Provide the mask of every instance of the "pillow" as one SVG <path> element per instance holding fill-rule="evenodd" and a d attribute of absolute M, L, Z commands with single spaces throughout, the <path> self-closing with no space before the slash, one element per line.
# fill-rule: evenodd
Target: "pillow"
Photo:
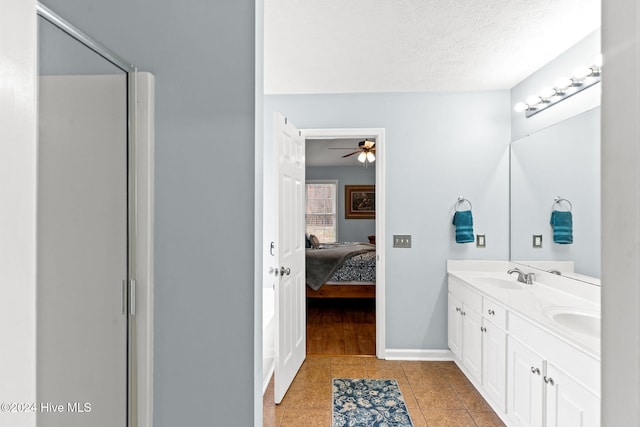
<path fill-rule="evenodd" d="M 309 237 L 311 243 L 311 247 L 314 249 L 318 249 L 319 247 L 319 241 L 316 235 L 310 234 Z"/>
<path fill-rule="evenodd" d="M 309 235 L 305 234 L 305 248 L 311 248 L 312 246 L 310 239 L 309 240 Z"/>

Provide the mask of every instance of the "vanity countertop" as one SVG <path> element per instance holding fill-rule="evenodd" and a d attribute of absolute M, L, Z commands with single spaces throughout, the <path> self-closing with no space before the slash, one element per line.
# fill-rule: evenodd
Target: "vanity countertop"
<path fill-rule="evenodd" d="M 501 264 L 502 269 L 494 271 L 478 271 L 449 269 L 448 274 L 470 286 L 478 292 L 505 306 L 508 310 L 532 322 L 593 357 L 599 360 L 601 343 L 600 330 L 600 310 L 599 289 L 570 279 L 564 278 L 550 278 L 545 275 L 531 285 L 517 282 L 517 274 L 510 275 L 506 273 L 507 269 Z M 488 283 L 493 279 L 509 287 L 498 286 Z M 588 286 L 592 288 L 579 288 Z"/>

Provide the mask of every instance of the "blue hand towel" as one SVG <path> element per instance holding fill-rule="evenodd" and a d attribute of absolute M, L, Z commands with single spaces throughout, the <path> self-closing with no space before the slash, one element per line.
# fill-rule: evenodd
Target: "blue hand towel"
<path fill-rule="evenodd" d="M 455 234 L 457 243 L 468 243 L 474 241 L 473 222 L 471 210 L 465 211 L 456 211 L 453 218 L 453 223 L 456 227 L 456 232 Z"/>
<path fill-rule="evenodd" d="M 553 211 L 551 217 L 550 223 L 553 228 L 553 239 L 555 243 L 562 244 L 573 244 L 572 216 L 571 211 Z"/>

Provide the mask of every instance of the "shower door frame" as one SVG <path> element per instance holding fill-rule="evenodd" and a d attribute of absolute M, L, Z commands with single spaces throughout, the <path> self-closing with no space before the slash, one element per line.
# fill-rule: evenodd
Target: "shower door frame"
<path fill-rule="evenodd" d="M 138 109 L 137 88 L 138 74 L 137 68 L 101 44 L 38 1 L 35 9 L 38 15 L 126 73 L 127 85 L 127 262 L 126 296 L 127 318 L 127 427 L 152 427 L 152 403 L 153 381 L 152 373 L 153 347 L 153 309 L 152 305 L 153 285 L 153 198 L 153 143 L 150 131 L 140 130 L 148 139 L 138 141 Z M 144 291 L 136 289 L 136 277 L 145 278 Z M 146 126 L 153 120 L 151 105 L 147 105 Z M 145 315 L 139 323 L 136 318 L 136 309 Z M 137 359 L 137 353 L 144 352 L 144 357 Z"/>

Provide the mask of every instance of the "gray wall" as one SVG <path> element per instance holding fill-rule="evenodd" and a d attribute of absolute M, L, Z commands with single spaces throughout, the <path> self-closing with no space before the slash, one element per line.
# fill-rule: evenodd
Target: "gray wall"
<path fill-rule="evenodd" d="M 156 75 L 156 159 L 155 298 L 154 425 L 160 427 L 214 425 L 249 426 L 254 424 L 254 273 L 247 265 L 253 265 L 254 221 L 255 2 L 247 0 L 229 2 L 149 0 L 130 1 L 126 0 L 46 0 L 46 5 L 143 70 Z"/>
<path fill-rule="evenodd" d="M 602 426 L 640 426 L 640 366 L 638 359 L 640 346 L 640 228 L 640 150 L 640 3 L 635 0 L 624 0 L 615 2 L 603 1 L 603 51 L 606 67 L 603 73 L 602 126 L 602 252 L 603 256 L 602 263 Z"/>
<path fill-rule="evenodd" d="M 447 306 L 446 259 L 508 259 L 508 146 L 510 138 L 510 107 L 508 90 L 465 93 L 412 93 L 301 95 L 269 95 L 264 98 L 265 132 L 265 152 L 269 151 L 272 144 L 272 112 L 283 112 L 299 129 L 338 128 L 385 128 L 386 158 L 386 238 L 389 245 L 386 249 L 386 349 L 447 349 Z M 472 244 L 456 244 L 451 220 L 455 203 L 461 194 L 472 201 L 474 210 L 474 232 L 487 235 L 487 248 L 481 249 Z M 412 249 L 395 249 L 391 247 L 393 234 L 413 234 Z M 268 192 L 267 178 L 272 175 L 267 161 L 265 167 L 265 187 Z M 271 236 L 265 226 L 265 240 Z"/>
<path fill-rule="evenodd" d="M 337 205 L 338 233 L 338 240 L 345 242 L 368 242 L 368 235 L 375 235 L 375 220 L 371 219 L 345 219 L 345 185 L 375 185 L 375 165 L 370 165 L 368 168 L 357 166 L 348 167 L 344 166 L 340 167 L 336 166 L 332 167 L 306 167 L 306 180 L 318 180 L 329 179 L 338 181 Z"/>

